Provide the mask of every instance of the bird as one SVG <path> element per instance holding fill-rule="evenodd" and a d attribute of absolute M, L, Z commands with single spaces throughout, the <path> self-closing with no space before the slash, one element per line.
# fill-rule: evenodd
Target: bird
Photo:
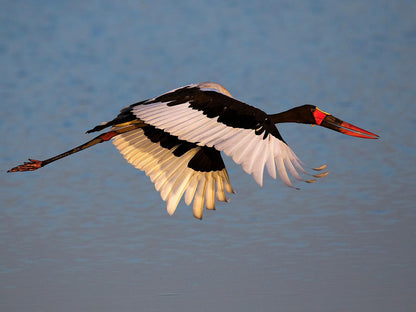
<path fill-rule="evenodd" d="M 309 103 L 277 114 L 268 114 L 260 109 L 235 99 L 225 87 L 220 84 L 212 82 L 202 82 L 174 89 L 159 96 L 124 107 L 114 119 L 98 125 L 85 133 L 93 133 L 111 127 L 109 131 L 102 133 L 91 140 L 66 152 L 42 161 L 29 158 L 29 162 L 12 168 L 7 172 L 33 171 L 62 158 L 103 142 L 111 140 L 116 147 L 128 162 L 148 176 L 163 200 L 167 202 L 167 211 L 170 216 L 174 213 L 182 197 L 187 205 L 191 204 L 194 218 L 202 219 L 204 207 L 209 210 L 215 210 L 216 199 L 223 202 L 229 201 L 226 194 L 234 193 L 221 153 L 231 157 L 235 163 L 240 164 L 245 172 L 253 176 L 256 182 L 262 187 L 265 168 L 273 179 L 279 177 L 288 186 L 294 188 L 288 173 L 297 180 L 311 183 L 327 175 L 328 171 L 323 170 L 328 166 L 324 165 L 312 169 L 320 173 L 313 174 L 304 169 L 304 165 L 284 140 L 275 125 L 290 122 L 317 125 L 351 136 L 368 139 L 378 139 L 378 135 L 365 130 L 343 121 Z"/>

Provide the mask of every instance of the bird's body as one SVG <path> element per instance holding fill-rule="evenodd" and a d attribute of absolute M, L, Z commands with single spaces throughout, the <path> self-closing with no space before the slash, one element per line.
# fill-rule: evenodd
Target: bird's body
<path fill-rule="evenodd" d="M 297 171 L 307 174 L 300 161 L 283 139 L 274 123 L 295 122 L 316 124 L 354 136 L 365 138 L 377 138 L 377 135 L 343 122 L 311 105 L 304 105 L 279 114 L 269 115 L 261 110 L 237 100 L 221 85 L 211 82 L 205 82 L 176 89 L 154 98 L 125 107 L 115 119 L 103 123 L 88 131 L 88 134 L 111 126 L 111 130 L 74 149 L 45 161 L 33 161 L 14 168 L 9 171 L 21 171 L 34 170 L 58 159 L 101 142 L 114 138 L 113 143 L 129 163 L 146 173 L 160 193 L 163 200 L 167 201 L 167 212 L 173 214 L 183 194 L 187 205 L 193 203 L 193 213 L 195 217 L 202 218 L 203 207 L 215 209 L 215 197 L 220 201 L 227 201 L 225 192 L 233 193 L 228 174 L 220 153 L 222 151 L 243 167 L 246 172 L 253 175 L 259 185 L 263 184 L 263 172 L 265 167 L 271 177 L 276 178 L 276 172 L 285 184 L 293 186 L 287 173 L 286 168 L 294 178 L 312 183 L 315 179 L 303 179 Z M 318 178 L 328 174 L 324 172 L 313 176 Z M 323 166 L 314 170 L 322 170 Z"/>

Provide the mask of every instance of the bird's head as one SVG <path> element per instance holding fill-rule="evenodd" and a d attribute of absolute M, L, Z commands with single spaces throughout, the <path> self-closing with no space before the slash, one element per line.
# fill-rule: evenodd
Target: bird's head
<path fill-rule="evenodd" d="M 313 125 L 317 125 L 336 131 L 340 132 L 344 134 L 361 138 L 372 139 L 376 139 L 380 136 L 343 121 L 322 110 L 315 106 L 307 104 L 307 105 L 300 106 L 278 114 L 271 115 L 272 122 L 277 123 L 292 122 L 309 124 Z"/>

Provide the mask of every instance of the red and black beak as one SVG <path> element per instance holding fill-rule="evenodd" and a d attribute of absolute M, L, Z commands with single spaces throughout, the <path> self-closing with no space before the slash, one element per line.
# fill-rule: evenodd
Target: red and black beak
<path fill-rule="evenodd" d="M 376 139 L 380 136 L 365 130 L 343 121 L 323 111 L 316 107 L 314 111 L 313 110 L 313 115 L 315 119 L 316 124 L 342 133 L 344 134 L 361 138 L 372 139 Z"/>

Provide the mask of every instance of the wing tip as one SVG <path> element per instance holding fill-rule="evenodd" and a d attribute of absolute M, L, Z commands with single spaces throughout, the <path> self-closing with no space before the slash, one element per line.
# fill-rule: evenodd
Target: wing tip
<path fill-rule="evenodd" d="M 320 171 L 326 168 L 327 166 L 327 164 L 323 164 L 323 165 L 313 168 L 313 170 L 318 171 Z"/>
<path fill-rule="evenodd" d="M 327 171 L 317 174 L 313 175 L 313 177 L 318 178 L 322 178 L 328 175 L 329 173 L 329 171 Z"/>

